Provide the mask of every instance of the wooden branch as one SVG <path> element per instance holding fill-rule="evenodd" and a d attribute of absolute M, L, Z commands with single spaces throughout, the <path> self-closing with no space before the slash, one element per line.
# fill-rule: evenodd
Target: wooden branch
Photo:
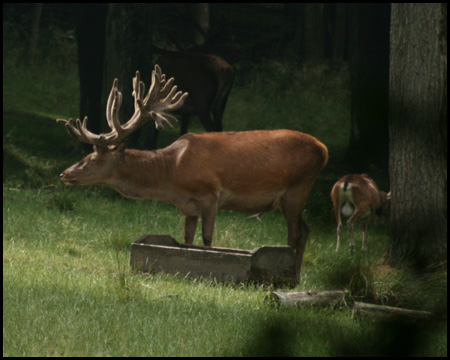
<path fill-rule="evenodd" d="M 344 299 L 345 291 L 343 290 L 336 290 L 334 291 L 308 292 L 293 292 L 289 293 L 283 292 L 273 292 L 269 295 L 269 299 L 283 306 L 295 306 L 312 305 L 325 307 L 326 306 L 334 305 Z"/>
<path fill-rule="evenodd" d="M 391 319 L 403 321 L 408 321 L 420 319 L 432 319 L 434 315 L 430 312 L 413 310 L 370 304 L 359 302 L 355 302 L 352 314 L 352 318 L 369 318 L 381 320 L 382 319 Z"/>
<path fill-rule="evenodd" d="M 272 292 L 266 299 L 282 306 L 301 306 L 310 305 L 323 307 L 336 305 L 344 301 L 345 294 L 345 290 L 337 290 L 333 291 L 307 292 Z M 364 318 L 368 318 L 380 320 L 391 320 L 404 321 L 427 320 L 434 319 L 435 315 L 430 312 L 398 308 L 394 307 L 369 304 L 355 301 L 352 313 L 352 318 L 357 319 Z"/>

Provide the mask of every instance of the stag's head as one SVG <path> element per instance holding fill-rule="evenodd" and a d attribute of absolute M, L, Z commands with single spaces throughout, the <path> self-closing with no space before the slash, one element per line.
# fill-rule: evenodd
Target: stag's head
<path fill-rule="evenodd" d="M 104 147 L 94 145 L 94 151 L 81 160 L 64 171 L 60 176 L 61 181 L 68 185 L 85 185 L 102 184 L 107 179 L 113 177 L 115 171 L 117 171 L 122 155 L 126 148 L 126 143 L 122 143 L 116 146 L 112 145 Z"/>
<path fill-rule="evenodd" d="M 114 80 L 108 99 L 106 110 L 106 118 L 111 131 L 103 134 L 94 134 L 87 129 L 87 117 L 81 122 L 78 118 L 74 123 L 72 119 L 67 120 L 59 119 L 56 121 L 65 125 L 70 135 L 77 140 L 94 146 L 94 151 L 83 159 L 66 170 L 60 176 L 61 180 L 67 184 L 101 184 L 103 179 L 107 178 L 116 167 L 119 160 L 125 150 L 125 144 L 118 145 L 122 140 L 149 121 L 154 121 L 157 130 L 162 130 L 165 124 L 173 128 L 172 122 L 177 122 L 176 118 L 168 113 L 181 108 L 188 94 L 177 90 L 173 78 L 167 80 L 160 67 L 156 64 L 152 75 L 152 81 L 148 92 L 145 96 L 145 85 L 140 80 L 140 73 L 136 71 L 136 75 L 133 79 L 133 92 L 135 112 L 127 122 L 123 124 L 119 121 L 119 112 L 122 101 L 122 95 L 118 88 L 118 79 Z"/>

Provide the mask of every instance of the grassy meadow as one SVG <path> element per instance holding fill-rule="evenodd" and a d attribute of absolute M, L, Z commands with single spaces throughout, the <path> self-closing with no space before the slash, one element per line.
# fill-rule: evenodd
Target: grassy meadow
<path fill-rule="evenodd" d="M 256 66 L 252 72 L 238 78 L 230 96 L 224 119 L 224 130 L 290 128 L 315 135 L 330 148 L 330 162 L 311 193 L 305 212 L 305 218 L 311 230 L 304 259 L 301 282 L 293 291 L 348 289 L 347 302 L 337 309 L 279 308 L 266 300 L 272 287 L 263 285 L 221 284 L 209 279 L 193 280 L 178 276 L 133 273 L 129 268 L 130 244 L 145 233 L 168 234 L 181 241 L 183 237 L 184 218 L 174 206 L 158 202 L 129 200 L 110 189 L 98 186 L 83 187 L 65 186 L 59 181 L 58 174 L 83 156 L 83 148 L 72 140 L 55 118 L 78 117 L 78 79 L 73 45 L 62 50 L 54 49 L 51 55 L 29 67 L 21 63 L 20 49 L 7 43 L 4 47 L 3 66 L 3 356 L 344 356 L 412 355 L 417 356 L 447 356 L 447 324 L 443 322 L 405 327 L 351 318 L 351 304 L 355 300 L 426 310 L 446 309 L 446 269 L 418 275 L 401 269 L 392 269 L 382 262 L 388 239 L 387 221 L 374 226 L 369 234 L 369 254 L 357 250 L 354 256 L 349 255 L 346 242 L 335 252 L 335 225 L 329 193 L 333 183 L 345 173 L 342 156 L 349 134 L 349 94 L 348 71 L 343 65 L 266 62 Z M 262 223 L 243 214 L 221 211 L 217 217 L 214 246 L 250 249 L 262 245 L 286 245 L 287 230 L 280 212 L 262 215 Z M 167 139 L 176 139 L 176 129 L 167 135 Z M 202 244 L 199 230 L 194 243 Z M 202 131 L 195 123 L 191 131 Z M 362 241 L 358 232 L 357 245 Z"/>

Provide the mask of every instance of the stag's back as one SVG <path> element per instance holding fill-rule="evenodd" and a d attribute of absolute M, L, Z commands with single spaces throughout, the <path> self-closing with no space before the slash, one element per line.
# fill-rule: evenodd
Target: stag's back
<path fill-rule="evenodd" d="M 221 208 L 227 208 L 240 211 L 254 211 L 264 204 L 268 206 L 292 187 L 303 184 L 308 188 L 312 187 L 328 158 L 327 147 L 310 135 L 288 130 L 269 131 L 229 132 L 221 133 L 188 134 L 177 140 L 185 144 L 180 150 L 177 160 L 177 173 L 180 179 L 186 179 L 186 173 L 189 179 L 190 187 L 197 186 L 202 189 L 208 188 L 219 193 L 223 200 L 219 202 Z M 246 204 L 244 208 L 239 207 L 237 203 Z M 262 201 L 255 201 L 258 197 Z"/>

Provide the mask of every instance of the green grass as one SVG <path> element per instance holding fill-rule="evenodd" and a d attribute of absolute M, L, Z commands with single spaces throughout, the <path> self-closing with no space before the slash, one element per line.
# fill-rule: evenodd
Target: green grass
<path fill-rule="evenodd" d="M 351 302 L 356 300 L 428 310 L 446 310 L 446 270 L 439 269 L 428 274 L 416 274 L 379 264 L 388 242 L 388 225 L 373 226 L 369 236 L 370 251 L 368 255 L 358 251 L 352 258 L 343 242 L 340 253 L 335 252 L 335 227 L 329 196 L 330 185 L 341 175 L 326 169 L 312 192 L 304 216 L 311 230 L 304 260 L 301 282 L 295 291 L 347 288 L 349 292 L 347 305 L 339 309 L 279 308 L 265 300 L 271 287 L 237 284 L 221 284 L 211 280 L 193 280 L 178 276 L 133 273 L 129 267 L 130 244 L 145 233 L 168 234 L 179 240 L 183 238 L 184 219 L 177 209 L 168 204 L 124 199 L 113 190 L 97 186 L 85 187 L 63 186 L 57 176 L 65 168 L 81 158 L 82 149 L 69 138 L 62 126 L 54 122 L 54 117 L 77 117 L 76 66 L 50 67 L 45 62 L 34 69 L 27 69 L 4 55 L 3 168 L 3 356 L 261 356 L 265 355 L 326 356 L 373 356 L 386 355 L 447 356 L 447 322 L 416 327 L 409 331 L 407 341 L 395 342 L 404 329 L 375 322 L 351 320 Z M 297 69 L 291 64 L 263 64 L 233 89 L 226 113 L 225 128 L 231 130 L 258 128 L 288 127 L 312 133 L 328 145 L 345 147 L 347 134 L 340 130 L 345 122 L 348 105 L 345 70 L 309 65 Z M 250 249 L 260 245 L 281 245 L 286 243 L 286 226 L 279 212 L 262 216 L 262 224 L 242 214 L 223 211 L 217 217 L 214 246 Z M 338 169 L 337 158 L 333 156 L 329 169 Z M 301 84 L 286 85 L 290 77 Z M 337 95 L 332 92 L 335 87 L 345 87 Z M 194 242 L 201 244 L 200 230 Z"/>
<path fill-rule="evenodd" d="M 145 232 L 168 233 L 180 239 L 182 220 L 176 210 L 165 204 L 130 201 L 93 188 L 82 189 L 70 188 L 74 193 L 72 208 L 62 207 L 53 198 L 65 189 L 51 188 L 47 190 L 13 189 L 4 186 L 3 299 L 4 356 L 192 356 L 285 354 L 319 356 L 344 355 L 346 351 L 367 355 L 366 346 L 359 343 L 362 338 L 370 342 L 373 354 L 383 350 L 378 348 L 372 337 L 381 336 L 378 323 L 351 321 L 350 309 L 286 309 L 273 307 L 264 301 L 269 289 L 259 286 L 217 284 L 213 281 L 196 281 L 177 276 L 134 274 L 129 269 L 129 244 Z M 367 263 L 370 270 L 355 264 L 346 252 L 334 254 L 334 236 L 331 231 L 323 232 L 313 226 L 306 254 L 301 284 L 296 290 L 320 290 L 348 286 L 357 271 L 375 272 L 375 261 L 384 247 L 378 245 Z M 248 248 L 267 243 L 284 243 L 285 232 L 281 217 L 277 214 L 263 216 L 263 224 L 249 221 L 236 213 L 220 214 L 217 229 L 217 245 L 228 246 L 230 238 L 237 242 L 231 246 Z M 413 354 L 443 354 L 447 349 L 443 329 L 432 337 L 433 343 L 423 341 Z M 373 281 L 375 288 L 368 296 L 387 294 L 387 290 Z M 371 241 L 385 241 L 385 235 L 374 231 Z M 365 297 L 365 285 L 355 290 L 355 296 Z M 269 240 L 262 235 L 270 227 Z M 399 287 L 399 278 L 392 283 Z M 421 308 L 433 305 L 421 303 Z"/>

